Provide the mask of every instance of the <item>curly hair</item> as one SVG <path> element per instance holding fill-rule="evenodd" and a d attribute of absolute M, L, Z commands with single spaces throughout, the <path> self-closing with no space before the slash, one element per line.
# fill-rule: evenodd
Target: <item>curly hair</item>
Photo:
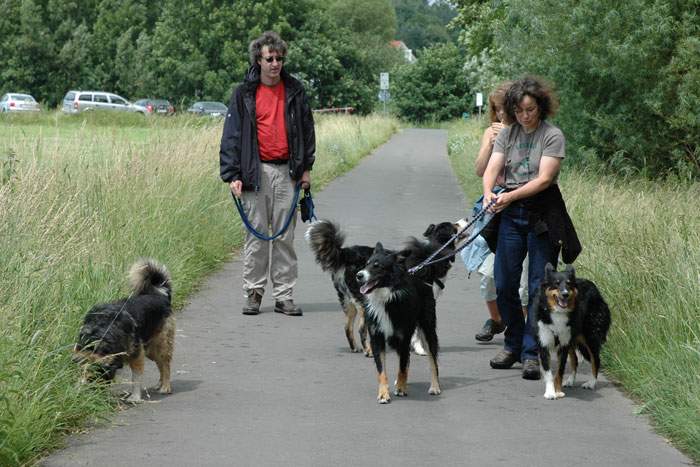
<path fill-rule="evenodd" d="M 262 57 L 262 50 L 264 46 L 268 46 L 268 51 L 273 52 L 277 52 L 280 56 L 285 56 L 287 52 L 287 45 L 285 41 L 281 39 L 278 33 L 271 31 L 267 31 L 249 44 L 249 57 L 251 65 L 256 65 Z"/>
<path fill-rule="evenodd" d="M 506 94 L 514 82 L 510 81 L 504 81 L 497 86 L 488 96 L 489 110 L 489 116 L 491 123 L 499 121 L 497 114 L 497 107 L 504 107 Z M 502 123 L 509 123 L 508 120 Z M 506 117 L 506 120 L 510 119 Z"/>
<path fill-rule="evenodd" d="M 540 111 L 540 119 L 543 120 L 556 114 L 559 104 L 558 98 L 551 84 L 542 78 L 534 76 L 527 76 L 514 82 L 507 92 L 505 98 L 505 111 L 509 119 L 514 122 L 517 121 L 515 113 L 516 109 L 525 96 L 529 96 L 535 100 Z"/>

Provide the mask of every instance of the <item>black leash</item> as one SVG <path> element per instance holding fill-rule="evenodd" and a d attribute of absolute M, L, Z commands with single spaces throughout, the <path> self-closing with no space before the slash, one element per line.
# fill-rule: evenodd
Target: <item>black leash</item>
<path fill-rule="evenodd" d="M 475 223 L 486 216 L 488 210 L 495 204 L 496 200 L 492 199 L 487 206 L 482 208 L 479 212 L 474 215 L 472 220 L 464 227 L 455 234 L 443 245 L 422 262 L 414 267 L 408 270 L 408 274 L 414 274 L 424 267 L 452 258 L 474 241 L 488 225 L 488 222 L 485 222 L 483 227 L 476 232 L 464 243 L 458 248 L 448 255 L 435 259 L 434 258 L 459 237 L 464 232 L 468 229 Z"/>

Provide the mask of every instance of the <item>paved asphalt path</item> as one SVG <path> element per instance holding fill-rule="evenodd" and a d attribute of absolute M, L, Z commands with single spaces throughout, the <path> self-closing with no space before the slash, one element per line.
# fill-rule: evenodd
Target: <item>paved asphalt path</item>
<path fill-rule="evenodd" d="M 603 377 L 596 392 L 573 387 L 561 401 L 544 400 L 544 382 L 523 381 L 519 364 L 511 370 L 492 370 L 487 362 L 502 346 L 502 335 L 487 344 L 477 344 L 473 336 L 487 317 L 475 277 L 468 278 L 462 263 L 455 263 L 437 308 L 442 396 L 428 396 L 430 372 L 426 357 L 412 357 L 408 398 L 393 397 L 390 405 L 376 403 L 377 381 L 373 361 L 348 350 L 342 327 L 343 319 L 330 278 L 317 267 L 303 238 L 306 225 L 299 222 L 296 233 L 300 275 L 294 298 L 304 311 L 304 317 L 289 317 L 272 312 L 272 297 L 265 296 L 261 315 L 242 316 L 241 261 L 235 260 L 213 275 L 178 316 L 172 396 L 152 395 L 151 401 L 118 414 L 108 426 L 71 439 L 67 448 L 43 460 L 43 466 L 269 466 L 343 466 L 590 465 L 670 466 L 693 464 L 653 432 L 646 418 L 635 415 L 637 408 Z M 467 204 L 452 172 L 446 154 L 446 132 L 437 130 L 403 130 L 347 175 L 338 178 L 315 197 L 317 215 L 339 222 L 347 234 L 348 244 L 372 244 L 380 239 L 386 246 L 398 247 L 407 235 L 420 236 L 429 223 L 458 219 L 467 213 Z M 387 364 L 392 382 L 398 363 L 394 353 L 388 353 Z M 148 363 L 146 379 L 150 386 L 157 382 L 156 365 Z M 589 366 L 582 366 L 583 378 L 589 375 Z"/>

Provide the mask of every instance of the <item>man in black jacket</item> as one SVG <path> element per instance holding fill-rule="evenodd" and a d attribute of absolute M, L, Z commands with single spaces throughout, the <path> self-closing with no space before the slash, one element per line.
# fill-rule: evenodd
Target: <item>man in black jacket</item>
<path fill-rule="evenodd" d="M 315 138 L 313 117 L 308 100 L 301 83 L 282 69 L 287 51 L 287 44 L 275 32 L 266 32 L 250 44 L 250 66 L 243 83 L 235 89 L 224 125 L 220 151 L 220 172 L 222 180 L 228 183 L 233 194 L 240 198 L 252 226 L 260 233 L 278 232 L 283 226 L 292 206 L 295 187 L 299 183 L 307 190 L 310 186 L 310 174 L 315 158 Z M 276 312 L 294 316 L 302 316 L 302 310 L 293 303 L 292 295 L 297 276 L 297 259 L 293 244 L 296 219 L 296 214 L 285 233 L 271 242 L 263 241 L 248 232 L 244 248 L 243 290 L 247 300 L 242 313 L 251 315 L 258 314 L 268 275 L 272 283 Z"/>

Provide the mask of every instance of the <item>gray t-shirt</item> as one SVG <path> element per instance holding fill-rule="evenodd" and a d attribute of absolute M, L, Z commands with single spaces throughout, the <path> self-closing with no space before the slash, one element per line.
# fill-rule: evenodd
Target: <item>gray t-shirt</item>
<path fill-rule="evenodd" d="M 492 153 L 504 153 L 506 161 L 504 172 L 506 189 L 516 189 L 537 177 L 541 158 L 544 155 L 563 159 L 565 155 L 565 139 L 561 130 L 544 120 L 533 133 L 526 134 L 522 126 L 517 123 L 502 129 L 497 136 Z M 556 185 L 558 177 L 558 173 L 553 182 Z"/>

